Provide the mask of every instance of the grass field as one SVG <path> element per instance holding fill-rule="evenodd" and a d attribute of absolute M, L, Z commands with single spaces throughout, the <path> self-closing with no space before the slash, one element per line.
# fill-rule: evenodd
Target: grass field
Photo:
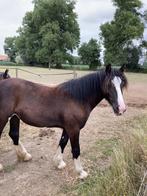
<path fill-rule="evenodd" d="M 3 71 L 8 68 L 9 70 L 9 72 L 12 77 L 16 77 L 16 69 L 18 69 L 18 77 L 36 82 L 47 83 L 45 84 L 52 82 L 50 83 L 54 82 L 58 83 L 63 81 L 66 80 L 73 78 L 74 71 L 66 69 L 67 70 L 62 69 L 58 70 L 59 69 L 53 69 L 49 70 L 48 68 L 35 67 L 23 66 L 0 66 L 0 71 Z M 127 73 L 127 76 L 129 76 L 129 81 L 138 83 L 139 82 L 147 82 L 147 74 L 139 73 Z M 92 72 L 94 71 L 90 71 L 76 70 L 78 77 L 88 73 Z M 53 74 L 64 74 L 65 72 L 65 75 L 55 75 Z M 30 73 L 26 72 L 28 71 L 32 73 Z M 50 78 L 50 73 L 52 75 Z M 67 74 L 70 73 L 69 75 Z M 39 75 L 40 73 L 40 77 Z M 47 75 L 48 73 L 49 75 Z M 43 75 L 44 74 L 46 75 Z"/>
<path fill-rule="evenodd" d="M 81 181 L 78 179 L 73 167 L 73 163 L 71 158 L 70 145 L 68 144 L 65 154 L 65 161 L 67 162 L 67 166 L 63 171 L 59 171 L 54 167 L 52 159 L 56 150 L 61 133 L 61 129 L 52 129 L 31 127 L 21 122 L 21 139 L 29 152 L 33 155 L 33 161 L 26 163 L 21 163 L 17 162 L 15 153 L 7 135 L 8 131 L 8 124 L 6 127 L 0 143 L 0 160 L 4 167 L 4 173 L 0 173 L 0 195 L 7 196 L 35 196 L 33 195 L 42 196 L 58 195 L 61 196 L 71 195 L 96 196 L 134 196 L 136 195 L 141 196 L 145 195 L 146 184 L 147 178 L 143 180 L 146 169 L 147 137 L 147 74 L 127 73 L 127 75 L 129 82 L 129 86 L 127 90 L 124 94 L 127 106 L 127 111 L 122 117 L 117 117 L 113 114 L 112 110 L 105 101 L 93 110 L 85 127 L 81 132 L 81 137 L 80 141 L 81 145 L 81 158 L 84 166 L 89 175 L 89 176 L 85 181 Z M 44 84 L 56 83 L 56 84 L 73 78 L 73 74 L 69 75 L 41 75 L 41 77 L 33 74 L 22 71 L 18 71 L 18 77 Z M 47 74 L 72 73 L 72 71 L 66 70 L 62 70 L 27 67 L 19 67 L 25 70 L 38 74 Z M 77 71 L 78 77 L 88 73 L 88 71 Z M 9 70 L 11 76 L 15 77 L 15 69 Z M 1 71 L 6 68 L 2 66 L 0 69 Z"/>

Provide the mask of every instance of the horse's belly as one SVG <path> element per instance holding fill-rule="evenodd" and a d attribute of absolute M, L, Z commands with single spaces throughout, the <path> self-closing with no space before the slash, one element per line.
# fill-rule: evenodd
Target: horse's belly
<path fill-rule="evenodd" d="M 29 107 L 21 108 L 21 110 L 17 112 L 15 113 L 17 113 L 21 120 L 27 124 L 38 127 L 46 127 L 61 126 L 61 122 L 59 118 L 61 118 L 58 116 L 60 116 L 58 111 L 55 111 L 53 107 L 51 108 L 42 107 L 38 106 L 39 107 Z"/>

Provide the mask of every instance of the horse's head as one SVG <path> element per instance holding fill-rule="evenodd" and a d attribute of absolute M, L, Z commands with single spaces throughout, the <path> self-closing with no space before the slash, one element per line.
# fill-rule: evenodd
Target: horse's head
<path fill-rule="evenodd" d="M 103 90 L 105 99 L 109 102 L 113 109 L 115 113 L 115 114 L 119 115 L 123 114 L 126 110 L 126 106 L 124 102 L 123 95 L 123 90 L 126 86 L 127 88 L 127 80 L 125 75 L 124 74 L 124 65 L 119 69 L 113 69 L 111 68 L 111 64 L 110 64 L 106 66 L 105 73 L 105 77 L 103 86 Z"/>
<path fill-rule="evenodd" d="M 10 74 L 9 76 L 8 71 L 10 70 L 6 69 L 5 72 L 1 72 L 0 75 L 0 80 L 6 79 L 10 78 Z"/>

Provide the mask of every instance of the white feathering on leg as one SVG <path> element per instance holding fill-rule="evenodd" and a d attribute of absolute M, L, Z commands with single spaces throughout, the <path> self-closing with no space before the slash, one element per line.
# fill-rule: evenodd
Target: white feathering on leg
<path fill-rule="evenodd" d="M 61 147 L 59 146 L 55 155 L 54 158 L 55 165 L 56 165 L 58 169 L 63 169 L 66 165 L 66 164 L 63 160 L 63 153 L 61 153 Z"/>
<path fill-rule="evenodd" d="M 18 147 L 16 144 L 15 147 L 16 153 L 18 157 L 18 159 L 25 161 L 28 161 L 32 159 L 32 158 L 31 154 L 28 153 L 25 148 L 21 142 L 20 141 Z"/>
<path fill-rule="evenodd" d="M 81 166 L 80 156 L 76 159 L 74 159 L 75 168 L 78 174 L 79 173 L 80 174 L 79 178 L 82 179 L 86 178 L 88 175 L 89 174 L 85 171 L 83 169 L 82 164 Z"/>

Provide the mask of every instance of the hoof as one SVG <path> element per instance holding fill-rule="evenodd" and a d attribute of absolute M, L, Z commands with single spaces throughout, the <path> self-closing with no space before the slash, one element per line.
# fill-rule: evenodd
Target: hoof
<path fill-rule="evenodd" d="M 0 166 L 0 172 L 3 171 L 3 167 L 1 163 Z"/>
<path fill-rule="evenodd" d="M 66 163 L 62 160 L 57 167 L 58 169 L 62 169 L 66 167 Z"/>
<path fill-rule="evenodd" d="M 82 179 L 83 179 L 87 178 L 88 174 L 88 173 L 83 170 L 80 172 L 80 174 L 79 178 Z"/>
<path fill-rule="evenodd" d="M 26 153 L 23 159 L 23 161 L 27 162 L 28 161 L 32 160 L 32 158 L 31 154 L 27 153 L 27 155 Z"/>
<path fill-rule="evenodd" d="M 23 161 L 26 162 L 31 160 L 32 158 L 31 154 L 27 153 L 26 153 L 23 155 L 19 154 L 17 155 L 18 161 L 23 162 Z"/>

